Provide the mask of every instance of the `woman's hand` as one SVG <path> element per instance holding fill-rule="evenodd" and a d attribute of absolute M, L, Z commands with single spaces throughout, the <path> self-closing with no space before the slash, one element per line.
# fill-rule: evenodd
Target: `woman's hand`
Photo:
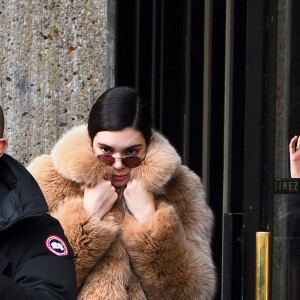
<path fill-rule="evenodd" d="M 148 223 L 153 217 L 155 213 L 155 202 L 154 195 L 146 189 L 142 182 L 137 180 L 132 181 L 127 183 L 127 187 L 125 189 L 123 194 L 128 208 L 132 214 L 139 223 L 144 224 Z"/>
<path fill-rule="evenodd" d="M 102 180 L 93 187 L 85 187 L 84 194 L 83 202 L 83 206 L 87 213 L 93 216 L 99 217 L 101 219 L 112 207 L 116 201 L 118 197 L 114 187 L 112 186 L 111 182 L 106 180 Z"/>
<path fill-rule="evenodd" d="M 290 167 L 291 177 L 294 178 L 300 178 L 300 139 L 298 136 L 294 136 L 291 140 L 289 145 L 290 159 Z"/>

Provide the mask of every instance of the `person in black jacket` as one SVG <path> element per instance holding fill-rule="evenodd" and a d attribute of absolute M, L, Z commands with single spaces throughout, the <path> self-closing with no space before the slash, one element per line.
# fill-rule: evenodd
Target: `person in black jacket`
<path fill-rule="evenodd" d="M 0 105 L 0 300 L 7 300 L 17 299 L 22 300 L 71 300 L 76 299 L 77 291 L 74 258 L 74 254 L 59 222 L 47 213 L 48 209 L 45 199 L 38 185 L 26 168 L 5 152 L 8 144 L 7 140 L 3 138 L 4 124 L 3 110 Z"/>

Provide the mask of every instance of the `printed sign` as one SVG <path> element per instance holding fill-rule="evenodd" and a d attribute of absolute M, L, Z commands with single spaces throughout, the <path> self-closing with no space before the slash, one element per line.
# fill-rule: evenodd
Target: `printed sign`
<path fill-rule="evenodd" d="M 300 194 L 300 178 L 279 178 L 274 180 L 274 193 L 277 194 Z"/>

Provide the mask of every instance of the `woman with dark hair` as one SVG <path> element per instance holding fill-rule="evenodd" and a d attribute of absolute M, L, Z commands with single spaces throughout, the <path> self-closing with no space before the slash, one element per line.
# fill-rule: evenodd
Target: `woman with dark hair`
<path fill-rule="evenodd" d="M 78 291 L 78 299 L 128 300 L 157 299 L 169 300 L 180 299 L 213 299 L 216 283 L 216 277 L 210 246 L 213 223 L 213 215 L 206 202 L 204 190 L 199 177 L 184 165 L 173 146 L 158 132 L 152 129 L 151 114 L 148 106 L 134 89 L 126 87 L 116 87 L 108 90 L 99 97 L 90 112 L 88 124 L 74 127 L 57 142 L 50 155 L 43 155 L 32 161 L 28 168 L 37 180 L 47 200 L 51 214 L 60 221 L 75 253 Z"/>

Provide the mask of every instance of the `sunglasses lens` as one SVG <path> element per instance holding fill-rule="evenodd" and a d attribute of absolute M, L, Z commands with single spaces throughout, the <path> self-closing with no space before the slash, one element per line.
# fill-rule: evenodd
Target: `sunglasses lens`
<path fill-rule="evenodd" d="M 142 160 L 137 156 L 128 156 L 123 158 L 123 162 L 124 166 L 128 167 L 129 168 L 134 168 L 140 165 Z"/>
<path fill-rule="evenodd" d="M 111 166 L 114 164 L 115 160 L 113 156 L 109 155 L 102 154 L 104 155 L 99 155 L 99 156 L 102 160 L 103 162 Z"/>
<path fill-rule="evenodd" d="M 142 159 L 137 156 L 129 156 L 122 158 L 122 161 L 123 165 L 129 168 L 134 168 L 140 165 L 142 161 Z M 102 161 L 108 165 L 112 166 L 115 162 L 115 158 L 113 156 L 104 154 L 102 154 L 98 156 Z"/>

